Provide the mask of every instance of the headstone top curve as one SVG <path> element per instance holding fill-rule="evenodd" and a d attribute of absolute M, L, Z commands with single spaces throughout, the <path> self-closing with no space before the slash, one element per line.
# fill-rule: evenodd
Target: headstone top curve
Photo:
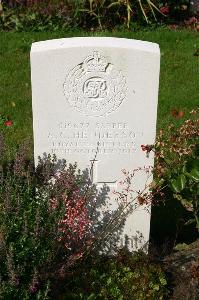
<path fill-rule="evenodd" d="M 49 40 L 37 42 L 33 43 L 31 49 L 31 53 L 53 50 L 68 48 L 72 48 L 81 47 L 85 48 L 88 47 L 88 48 L 93 47 L 100 47 L 128 49 L 133 49 L 142 51 L 146 52 L 150 52 L 155 54 L 159 54 L 160 52 L 159 45 L 156 43 L 132 39 L 121 38 L 111 37 L 73 37 L 71 38 L 65 38 Z"/>

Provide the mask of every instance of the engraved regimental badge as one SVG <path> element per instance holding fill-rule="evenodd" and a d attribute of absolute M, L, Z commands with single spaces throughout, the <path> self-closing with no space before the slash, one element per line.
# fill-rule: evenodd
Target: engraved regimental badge
<path fill-rule="evenodd" d="M 116 110 L 121 104 L 126 96 L 126 80 L 121 71 L 116 69 L 113 64 L 107 62 L 106 58 L 102 56 L 99 52 L 95 51 L 94 50 L 93 54 L 85 58 L 83 62 L 79 64 L 70 71 L 66 77 L 64 84 L 64 93 L 69 104 L 77 111 L 88 116 L 103 116 L 112 112 Z"/>

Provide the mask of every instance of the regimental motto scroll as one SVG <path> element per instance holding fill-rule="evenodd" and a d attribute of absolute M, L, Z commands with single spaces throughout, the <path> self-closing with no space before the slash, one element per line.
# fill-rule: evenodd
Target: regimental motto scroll
<path fill-rule="evenodd" d="M 74 67 L 68 74 L 65 79 L 64 85 L 64 93 L 69 105 L 73 107 L 77 111 L 82 114 L 89 116 L 98 117 L 110 114 L 111 113 L 118 109 L 121 104 L 125 98 L 127 89 L 126 80 L 121 71 L 116 69 L 114 65 L 110 63 L 108 63 L 106 58 L 99 53 L 98 51 L 94 51 L 93 54 L 85 58 L 83 62 Z"/>

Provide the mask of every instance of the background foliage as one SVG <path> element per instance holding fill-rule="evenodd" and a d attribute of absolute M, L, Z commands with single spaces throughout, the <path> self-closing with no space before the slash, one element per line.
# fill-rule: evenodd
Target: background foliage
<path fill-rule="evenodd" d="M 92 28 L 104 29 L 107 28 L 112 28 L 120 26 L 124 26 L 128 28 L 134 28 L 136 23 L 142 24 L 142 25 L 154 22 L 161 24 L 162 22 L 166 23 L 182 21 L 192 15 L 189 11 L 190 1 L 186 0 L 167 1 L 159 0 L 80 0 L 76 1 L 70 0 L 61 1 L 51 0 L 44 1 L 44 0 L 11 0 L 7 1 L 3 1 L 3 10 L 0 17 L 0 27 L 4 30 L 12 30 L 14 29 L 18 31 L 29 30 L 39 31 L 48 30 L 56 31 L 62 29 L 66 29 L 73 26 L 90 30 Z M 195 24 L 196 30 L 198 27 L 198 19 L 196 18 L 191 20 Z"/>

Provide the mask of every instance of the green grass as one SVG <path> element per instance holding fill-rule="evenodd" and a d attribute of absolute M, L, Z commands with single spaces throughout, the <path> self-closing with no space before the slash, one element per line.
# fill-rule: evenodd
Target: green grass
<path fill-rule="evenodd" d="M 110 32 L 88 33 L 76 31 L 56 33 L 47 32 L 39 33 L 23 32 L 19 33 L 9 32 L 0 32 L 0 114 L 8 115 L 15 123 L 13 127 L 6 128 L 2 126 L 0 128 L 5 134 L 6 140 L 10 150 L 10 155 L 15 152 L 16 148 L 24 139 L 28 138 L 32 141 L 32 126 L 31 93 L 30 70 L 29 56 L 30 48 L 32 42 L 49 39 L 74 36 L 112 36 L 139 39 L 159 43 L 161 51 L 161 68 L 159 97 L 158 116 L 158 128 L 165 128 L 172 119 L 171 110 L 175 108 L 185 111 L 187 114 L 192 109 L 196 107 L 199 102 L 198 92 L 199 72 L 199 57 L 193 55 L 199 47 L 199 37 L 198 33 L 189 31 L 171 31 L 168 29 L 162 28 L 154 31 L 122 32 Z"/>

